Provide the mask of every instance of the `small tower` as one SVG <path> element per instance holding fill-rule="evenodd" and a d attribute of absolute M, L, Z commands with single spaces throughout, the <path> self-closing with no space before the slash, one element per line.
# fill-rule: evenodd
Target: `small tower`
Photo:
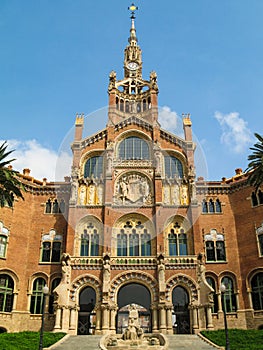
<path fill-rule="evenodd" d="M 151 72 L 149 81 L 142 78 L 142 53 L 141 49 L 138 45 L 135 26 L 135 10 L 138 8 L 133 5 L 128 8 L 131 10 L 131 22 L 130 35 L 128 41 L 129 43 L 124 51 L 124 78 L 121 80 L 117 80 L 115 71 L 112 71 L 109 76 L 109 84 L 108 88 L 109 98 L 109 114 L 108 125 L 115 125 L 127 118 L 134 116 L 145 120 L 152 124 L 156 124 L 158 116 L 158 102 L 157 97 L 158 93 L 157 76 L 155 72 Z"/>

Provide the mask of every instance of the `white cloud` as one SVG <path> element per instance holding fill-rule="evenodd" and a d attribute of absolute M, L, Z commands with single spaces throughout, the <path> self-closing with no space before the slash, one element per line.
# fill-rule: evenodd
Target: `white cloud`
<path fill-rule="evenodd" d="M 253 141 L 253 137 L 252 133 L 248 127 L 247 128 L 247 123 L 244 119 L 240 118 L 239 113 L 237 112 L 232 112 L 228 114 L 224 114 L 217 111 L 214 116 L 220 124 L 222 131 L 221 139 L 221 143 L 226 145 L 235 153 L 240 153 L 244 152 Z"/>
<path fill-rule="evenodd" d="M 182 132 L 182 128 L 181 130 L 182 123 L 180 118 L 175 111 L 172 111 L 169 106 L 164 106 L 159 109 L 159 121 L 160 123 L 162 128 L 174 132 L 178 131 L 180 128 L 180 135 Z"/>
<path fill-rule="evenodd" d="M 7 140 L 8 150 L 15 150 L 8 158 L 9 159 L 13 158 L 17 159 L 12 163 L 14 169 L 22 173 L 24 168 L 28 168 L 31 170 L 30 175 L 37 179 L 41 180 L 46 177 L 48 181 L 60 180 L 64 181 L 64 176 L 70 175 L 70 169 L 72 160 L 70 155 L 66 152 L 62 152 L 59 154 L 53 150 L 47 148 L 43 146 L 33 139 L 33 140 L 22 141 L 16 140 Z M 1 143 L 4 141 L 0 141 Z"/>

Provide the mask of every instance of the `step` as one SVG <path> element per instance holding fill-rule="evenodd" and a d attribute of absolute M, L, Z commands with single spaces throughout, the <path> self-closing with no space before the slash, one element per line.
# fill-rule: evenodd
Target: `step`
<path fill-rule="evenodd" d="M 202 339 L 197 335 L 166 335 L 169 342 L 169 350 L 174 350 L 178 349 L 183 350 L 214 350 L 219 348 L 208 343 Z M 82 335 L 80 336 L 70 336 L 62 343 L 57 345 L 53 345 L 51 349 L 58 350 L 98 350 L 98 346 L 101 336 L 87 335 Z"/>

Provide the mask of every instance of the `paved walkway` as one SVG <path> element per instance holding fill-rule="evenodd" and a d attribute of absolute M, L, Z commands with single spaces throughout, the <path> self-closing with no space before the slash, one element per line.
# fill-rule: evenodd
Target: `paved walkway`
<path fill-rule="evenodd" d="M 169 341 L 169 350 L 174 350 L 178 349 L 183 350 L 215 350 L 216 348 L 202 340 L 199 336 L 195 335 L 171 335 L 167 337 Z M 52 349 L 57 350 L 98 350 L 98 344 L 101 336 L 85 336 L 71 336 L 64 342 L 57 346 L 52 346 Z"/>

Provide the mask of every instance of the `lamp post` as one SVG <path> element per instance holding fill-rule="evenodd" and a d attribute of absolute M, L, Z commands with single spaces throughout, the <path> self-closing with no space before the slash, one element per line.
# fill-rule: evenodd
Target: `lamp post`
<path fill-rule="evenodd" d="M 40 335 L 39 346 L 39 350 L 42 350 L 43 348 L 43 337 L 44 325 L 45 309 L 46 296 L 48 295 L 49 291 L 49 289 L 47 285 L 46 284 L 43 288 L 43 295 L 42 312 L 41 324 Z"/>
<path fill-rule="evenodd" d="M 223 297 L 226 290 L 226 286 L 223 284 L 220 285 L 221 296 L 222 306 L 224 317 L 225 336 L 226 338 L 226 345 L 225 349 L 228 350 L 230 350 L 229 338 L 228 331 L 227 321 L 225 305 L 224 301 L 224 297 Z"/>

